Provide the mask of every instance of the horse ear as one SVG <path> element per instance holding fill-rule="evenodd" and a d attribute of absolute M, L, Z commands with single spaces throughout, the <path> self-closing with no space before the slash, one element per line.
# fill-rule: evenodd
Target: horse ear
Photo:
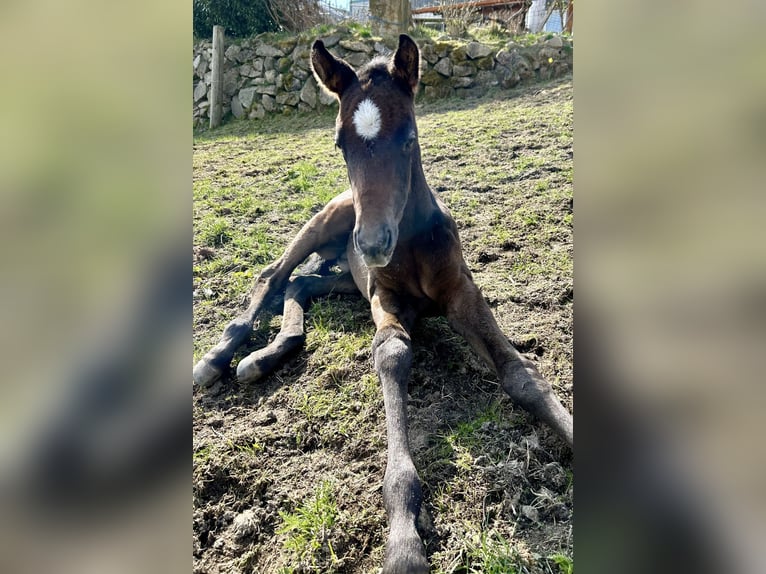
<path fill-rule="evenodd" d="M 355 72 L 346 62 L 340 59 L 336 59 L 326 48 L 321 40 L 316 40 L 312 46 L 311 59 L 311 66 L 315 76 L 319 83 L 332 92 L 340 98 L 346 89 L 358 80 Z"/>
<path fill-rule="evenodd" d="M 400 79 L 415 93 L 419 84 L 420 54 L 417 44 L 406 34 L 399 35 L 399 44 L 393 59 L 393 65 L 390 69 L 390 73 L 396 78 Z"/>

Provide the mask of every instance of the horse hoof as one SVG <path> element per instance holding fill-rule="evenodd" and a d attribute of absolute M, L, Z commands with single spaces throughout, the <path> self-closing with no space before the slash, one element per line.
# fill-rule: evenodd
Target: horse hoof
<path fill-rule="evenodd" d="M 238 381 L 245 383 L 255 382 L 262 377 L 264 373 L 258 364 L 257 358 L 256 358 L 251 355 L 246 357 L 239 362 L 237 368 L 237 377 Z"/>
<path fill-rule="evenodd" d="M 213 366 L 202 358 L 195 366 L 193 370 L 193 383 L 202 387 L 209 387 L 221 378 L 222 374 L 221 370 Z"/>

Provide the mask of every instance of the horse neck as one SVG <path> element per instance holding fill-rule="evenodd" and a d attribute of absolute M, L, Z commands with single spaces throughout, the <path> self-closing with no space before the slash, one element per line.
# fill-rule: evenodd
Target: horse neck
<path fill-rule="evenodd" d="M 422 166 L 419 145 L 417 146 L 411 168 L 410 189 L 407 203 L 400 226 L 400 236 L 406 237 L 415 234 L 431 221 L 438 208 L 432 191 L 426 181 Z"/>

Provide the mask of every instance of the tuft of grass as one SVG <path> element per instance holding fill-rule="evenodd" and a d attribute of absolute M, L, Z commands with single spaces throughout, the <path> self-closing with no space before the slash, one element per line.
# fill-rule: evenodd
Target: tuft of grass
<path fill-rule="evenodd" d="M 203 463 L 209 459 L 211 455 L 212 449 L 210 445 L 206 445 L 193 453 L 193 462 Z"/>
<path fill-rule="evenodd" d="M 479 431 L 486 422 L 500 422 L 500 410 L 498 402 L 493 402 L 487 409 L 472 420 L 459 423 L 453 431 L 442 437 L 443 442 L 441 452 L 446 457 L 455 457 L 455 466 L 459 469 L 467 471 L 471 469 L 474 458 L 470 451 L 480 442 Z"/>
<path fill-rule="evenodd" d="M 466 574 L 515 574 L 519 572 L 519 558 L 509 542 L 499 533 L 482 531 L 468 543 L 464 566 Z"/>
<path fill-rule="evenodd" d="M 330 533 L 338 518 L 338 511 L 332 485 L 329 481 L 323 481 L 312 497 L 296 508 L 294 512 L 289 512 L 280 511 L 279 514 L 283 522 L 276 532 L 287 536 L 282 546 L 300 563 L 308 564 L 315 568 L 321 567 L 325 571 L 337 564 L 337 559 L 330 540 Z"/>
<path fill-rule="evenodd" d="M 212 218 L 206 221 L 199 233 L 201 243 L 206 246 L 211 247 L 221 247 L 232 240 L 232 233 L 230 225 L 227 220 L 220 218 Z"/>
<path fill-rule="evenodd" d="M 315 164 L 304 161 L 299 161 L 287 171 L 287 180 L 297 192 L 306 192 L 311 190 L 314 181 L 319 174 L 319 170 Z"/>
<path fill-rule="evenodd" d="M 561 574 L 573 574 L 573 559 L 563 554 L 552 554 L 554 555 L 548 556 L 548 560 L 554 562 L 558 567 Z"/>

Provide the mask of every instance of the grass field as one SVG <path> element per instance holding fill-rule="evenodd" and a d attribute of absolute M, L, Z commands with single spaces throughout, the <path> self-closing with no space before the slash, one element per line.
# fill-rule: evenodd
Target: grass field
<path fill-rule="evenodd" d="M 360 297 L 344 296 L 318 300 L 307 313 L 307 345 L 271 376 L 256 385 L 240 385 L 232 376 L 208 389 L 194 389 L 194 572 L 320 573 L 364 573 L 379 571 L 387 531 L 381 493 L 386 451 L 384 407 L 369 352 L 374 330 L 366 302 Z M 471 100 L 448 100 L 418 104 L 417 114 L 425 173 L 432 188 L 439 192 L 457 220 L 467 262 L 507 337 L 533 359 L 568 407 L 572 408 L 572 218 L 573 136 L 572 77 Z M 572 454 L 555 435 L 512 404 L 499 388 L 495 377 L 441 318 L 420 321 L 413 334 L 415 356 L 409 398 L 411 446 L 425 494 L 423 530 L 433 573 L 551 573 L 572 571 Z M 194 142 L 194 361 L 218 340 L 225 325 L 245 303 L 254 277 L 263 266 L 276 258 L 307 219 L 348 184 L 342 157 L 333 145 L 334 114 L 318 114 L 237 123 L 196 134 Z M 279 315 L 258 320 L 250 343 L 234 360 L 266 344 L 278 332 Z"/>

